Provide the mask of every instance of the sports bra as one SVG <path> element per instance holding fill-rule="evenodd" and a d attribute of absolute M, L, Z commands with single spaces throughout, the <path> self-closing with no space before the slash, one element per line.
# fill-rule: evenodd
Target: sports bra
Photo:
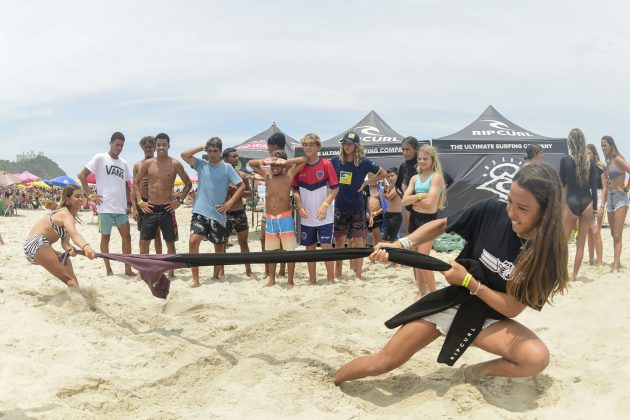
<path fill-rule="evenodd" d="M 431 179 L 433 175 L 435 172 L 428 176 L 427 179 L 423 182 L 420 178 L 420 174 L 417 174 L 417 176 L 416 181 L 414 186 L 414 190 L 416 194 L 423 193 L 428 193 L 430 189 L 431 183 Z"/>
<path fill-rule="evenodd" d="M 61 238 L 65 237 L 67 233 L 64 227 L 56 225 L 52 220 L 52 216 L 53 212 L 49 213 L 49 218 L 53 231 L 57 234 L 59 238 Z"/>

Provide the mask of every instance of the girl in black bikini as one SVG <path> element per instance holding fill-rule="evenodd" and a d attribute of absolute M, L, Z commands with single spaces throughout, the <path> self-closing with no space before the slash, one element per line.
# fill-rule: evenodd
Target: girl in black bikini
<path fill-rule="evenodd" d="M 64 188 L 59 210 L 52 212 L 38 221 L 30 231 L 24 245 L 25 256 L 30 263 L 43 266 L 47 270 L 61 280 L 69 287 L 79 285 L 71 263 L 70 258 L 63 262 L 59 260 L 60 253 L 54 250 L 51 245 L 61 238 L 62 249 L 69 251 L 71 256 L 77 255 L 74 249 L 70 244 L 70 239 L 82 250 L 89 259 L 95 259 L 95 252 L 76 229 L 76 215 L 81 210 L 83 195 L 81 189 L 73 185 L 69 185 Z"/>
<path fill-rule="evenodd" d="M 565 236 L 568 242 L 572 230 L 578 220 L 578 235 L 576 243 L 576 251 L 573 269 L 572 280 L 576 279 L 582 262 L 585 244 L 593 217 L 597 210 L 597 188 L 596 184 L 597 174 L 595 164 L 588 159 L 584 134 L 579 128 L 573 128 L 567 138 L 570 155 L 562 157 L 559 174 L 562 184 L 566 189 L 566 194 L 564 214 L 564 222 Z"/>

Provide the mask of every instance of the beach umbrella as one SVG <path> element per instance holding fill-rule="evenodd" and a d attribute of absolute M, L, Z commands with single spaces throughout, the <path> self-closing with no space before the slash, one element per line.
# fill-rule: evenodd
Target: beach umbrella
<path fill-rule="evenodd" d="M 174 182 L 174 186 L 183 186 L 184 184 L 183 180 L 178 176 L 177 176 L 175 181 Z"/>
<path fill-rule="evenodd" d="M 195 173 L 194 174 L 190 176 L 191 182 L 196 183 L 198 183 L 198 175 L 199 174 Z"/>
<path fill-rule="evenodd" d="M 40 180 L 40 177 L 29 172 L 25 171 L 18 175 L 18 176 L 22 181 L 24 183 L 34 182 Z"/>
<path fill-rule="evenodd" d="M 15 184 L 19 184 L 23 181 L 16 175 L 10 174 L 6 172 L 0 172 L 0 187 L 5 187 L 10 186 Z"/>
<path fill-rule="evenodd" d="M 50 190 L 52 187 L 42 181 L 36 181 L 30 183 L 30 187 L 39 187 L 48 190 Z"/>
<path fill-rule="evenodd" d="M 67 176 L 60 176 L 48 181 L 49 185 L 64 187 L 68 185 L 73 185 L 78 186 L 77 182 L 73 179 Z"/>

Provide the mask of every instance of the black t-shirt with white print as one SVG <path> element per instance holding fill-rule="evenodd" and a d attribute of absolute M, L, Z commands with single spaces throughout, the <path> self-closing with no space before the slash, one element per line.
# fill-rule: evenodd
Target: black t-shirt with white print
<path fill-rule="evenodd" d="M 483 283 L 494 290 L 506 293 L 507 282 L 514 268 L 514 262 L 521 251 L 523 243 L 512 229 L 511 221 L 507 215 L 506 203 L 495 199 L 488 199 L 477 203 L 448 217 L 447 222 L 446 232 L 459 234 L 468 242 L 457 258 L 476 260 L 480 262 L 485 276 Z"/>

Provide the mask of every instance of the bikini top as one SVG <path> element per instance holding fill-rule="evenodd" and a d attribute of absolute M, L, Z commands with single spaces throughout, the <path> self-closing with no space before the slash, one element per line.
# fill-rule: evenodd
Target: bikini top
<path fill-rule="evenodd" d="M 608 165 L 608 166 L 606 170 L 606 175 L 609 181 L 618 177 L 624 174 L 624 172 L 620 171 L 619 170 L 614 163 L 614 161 L 611 161 Z"/>
<path fill-rule="evenodd" d="M 432 174 L 429 176 L 427 178 L 423 183 L 420 178 L 420 174 L 418 174 L 416 180 L 414 187 L 414 188 L 416 194 L 423 193 L 428 193 L 430 189 L 431 183 Z"/>
<path fill-rule="evenodd" d="M 53 212 L 49 213 L 49 218 L 53 231 L 57 234 L 59 238 L 61 238 L 65 237 L 67 233 L 64 227 L 56 225 L 52 220 L 52 216 Z"/>

